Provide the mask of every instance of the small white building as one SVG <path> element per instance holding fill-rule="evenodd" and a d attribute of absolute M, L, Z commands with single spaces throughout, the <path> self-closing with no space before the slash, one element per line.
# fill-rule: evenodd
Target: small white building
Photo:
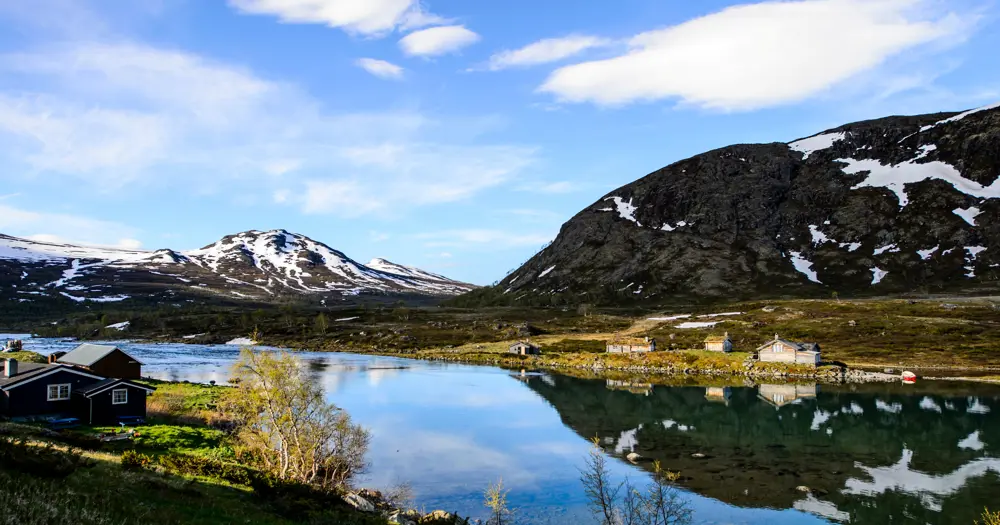
<path fill-rule="evenodd" d="M 509 353 L 520 355 L 539 355 L 540 351 L 539 347 L 528 342 L 520 341 L 509 346 Z"/>
<path fill-rule="evenodd" d="M 756 348 L 757 358 L 760 362 L 772 362 L 816 366 L 820 364 L 820 346 L 816 343 L 800 343 L 783 340 L 776 333 L 774 339 Z"/>

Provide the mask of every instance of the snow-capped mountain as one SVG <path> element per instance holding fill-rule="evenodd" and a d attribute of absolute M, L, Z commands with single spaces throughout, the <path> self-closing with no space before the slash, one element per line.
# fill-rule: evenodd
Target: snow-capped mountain
<path fill-rule="evenodd" d="M 492 302 L 601 302 L 723 300 L 784 296 L 828 297 L 947 292 L 996 293 L 1000 286 L 1000 103 L 970 111 L 887 118 L 850 124 L 790 143 L 732 145 L 674 163 L 603 196 L 564 224 L 556 240 L 494 287 L 474 292 Z"/>
<path fill-rule="evenodd" d="M 208 296 L 267 301 L 290 295 L 301 295 L 334 301 L 361 295 L 398 295 L 451 296 L 471 290 L 474 286 L 377 258 L 367 265 L 356 262 L 342 253 L 307 237 L 282 230 L 266 231 L 250 231 L 228 236 L 201 249 L 183 252 L 166 249 L 147 251 L 82 246 L 41 242 L 0 235 L 0 295 L 21 302 L 30 302 L 43 297 L 60 297 L 78 302 L 114 302 L 140 296 L 156 296 L 193 301 Z"/>

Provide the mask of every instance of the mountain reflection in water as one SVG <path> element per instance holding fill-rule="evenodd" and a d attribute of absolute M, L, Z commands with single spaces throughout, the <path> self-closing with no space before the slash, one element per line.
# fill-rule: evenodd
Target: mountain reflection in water
<path fill-rule="evenodd" d="M 1000 423 L 993 410 L 1000 410 L 1000 387 L 977 387 L 974 397 L 950 384 L 896 385 L 849 385 L 771 384 L 728 386 L 658 386 L 647 389 L 622 389 L 629 381 L 603 381 L 554 376 L 554 381 L 530 381 L 526 384 L 554 405 L 563 422 L 582 437 L 599 436 L 609 453 L 621 456 L 635 451 L 643 457 L 639 465 L 650 470 L 652 459 L 681 474 L 684 486 L 699 494 L 742 507 L 794 508 L 836 521 L 856 523 L 971 523 L 986 504 L 1000 508 L 1000 460 L 994 454 L 1000 446 Z"/>
<path fill-rule="evenodd" d="M 858 524 L 971 524 L 985 506 L 1000 507 L 1000 386 L 924 381 L 916 385 L 698 384 L 683 381 L 671 386 L 654 385 L 647 379 L 586 379 L 554 374 L 360 355 L 301 352 L 309 378 L 324 387 L 327 397 L 372 431 L 371 472 L 361 485 L 383 488 L 398 482 L 410 482 L 418 505 L 482 517 L 482 489 L 502 476 L 521 525 L 592 523 L 578 475 L 592 438 L 598 435 L 606 452 L 617 459 L 608 463 L 614 477 L 643 485 L 654 458 L 680 475 L 698 524 L 801 525 L 835 522 Z M 161 379 L 224 383 L 239 352 L 237 347 L 115 342 L 144 363 L 144 374 Z M 76 341 L 26 338 L 25 348 L 46 354 L 75 347 Z M 634 466 L 623 459 L 633 451 L 646 458 Z"/>

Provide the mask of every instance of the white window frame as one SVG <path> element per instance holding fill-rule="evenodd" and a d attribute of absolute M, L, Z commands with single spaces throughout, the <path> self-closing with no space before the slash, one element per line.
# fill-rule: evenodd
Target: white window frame
<path fill-rule="evenodd" d="M 62 401 L 69 400 L 72 393 L 72 384 L 68 383 L 61 384 L 47 384 L 47 401 Z M 60 394 L 64 386 L 66 390 L 65 398 Z M 55 388 L 56 396 L 53 398 L 53 388 Z"/>
<path fill-rule="evenodd" d="M 128 388 L 122 388 L 120 389 L 114 389 L 111 391 L 112 399 L 112 404 L 117 405 L 128 404 Z M 116 401 L 116 394 L 121 391 L 125 396 L 123 401 Z"/>

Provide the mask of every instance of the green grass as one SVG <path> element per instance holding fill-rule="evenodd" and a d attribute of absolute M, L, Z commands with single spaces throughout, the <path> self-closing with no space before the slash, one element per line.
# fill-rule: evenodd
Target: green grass
<path fill-rule="evenodd" d="M 282 525 L 303 522 L 283 517 L 277 509 L 256 497 L 248 490 L 196 481 L 188 477 L 147 471 L 130 472 L 109 461 L 98 461 L 96 467 L 78 470 L 65 479 L 52 480 L 0 469 L 0 501 L 4 501 L 0 524 L 45 525 L 52 523 L 72 523 L 82 525 L 105 525 L 129 523 L 186 524 L 200 525 L 229 524 Z M 354 525 L 385 524 L 384 520 L 341 509 L 331 509 L 312 519 L 309 523 Z"/>
<path fill-rule="evenodd" d="M 202 426 L 154 424 L 135 428 L 139 435 L 133 438 L 129 443 L 129 447 L 141 451 L 163 451 L 174 450 L 186 452 L 217 449 L 225 444 L 226 434 L 220 430 Z M 107 433 L 120 431 L 120 427 L 94 427 L 81 430 L 97 433 Z"/>
<path fill-rule="evenodd" d="M 153 470 L 124 470 L 120 464 L 122 452 L 132 450 L 155 457 L 177 453 L 207 458 L 238 466 L 237 456 L 225 433 L 202 422 L 205 418 L 218 419 L 216 404 L 224 388 L 188 384 L 145 381 L 159 389 L 150 399 L 164 410 L 147 425 L 136 428 L 139 434 L 134 440 L 94 444 L 94 449 L 82 453 L 94 462 L 94 467 L 77 469 L 65 479 L 49 479 L 9 469 L 0 469 L 0 499 L 3 503 L 0 524 L 39 525 L 54 523 L 71 523 L 85 525 L 105 525 L 130 523 L 185 524 L 225 524 L 282 525 L 295 523 L 359 525 L 383 525 L 386 520 L 356 512 L 340 504 L 310 504 L 311 514 L 307 516 L 291 516 L 302 511 L 298 501 L 265 500 L 247 487 L 211 477 L 170 472 L 160 465 Z M 65 450 L 66 444 L 37 425 L 0 423 L 0 435 L 29 439 L 32 444 L 52 443 Z M 78 437 L 117 430 L 111 427 L 84 427 L 68 433 Z M 181 424 L 178 420 L 191 420 L 195 422 Z"/>
<path fill-rule="evenodd" d="M 20 362 L 25 363 L 47 363 L 47 357 L 37 353 L 29 351 L 21 351 L 17 352 L 8 352 L 0 354 L 0 358 L 5 359 L 15 359 Z"/>

